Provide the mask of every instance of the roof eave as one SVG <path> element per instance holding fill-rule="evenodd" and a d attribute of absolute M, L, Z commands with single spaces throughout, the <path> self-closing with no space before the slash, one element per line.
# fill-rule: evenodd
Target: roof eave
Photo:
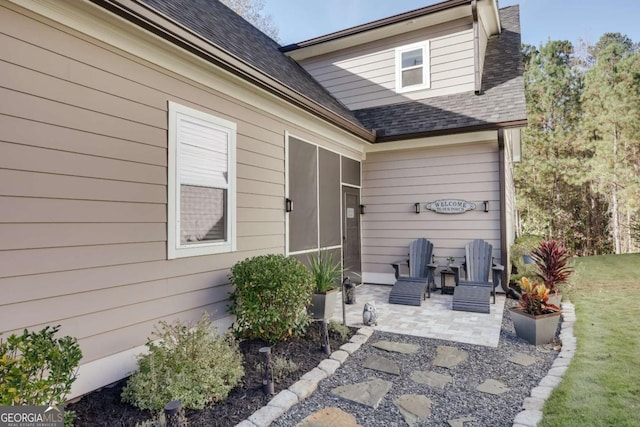
<path fill-rule="evenodd" d="M 375 141 L 374 133 L 323 106 L 315 101 L 270 76 L 228 51 L 216 45 L 172 19 L 150 7 L 136 0 L 89 0 L 95 4 L 179 47 L 231 73 L 256 86 L 316 116 L 328 121 L 342 129 L 370 143 Z"/>
<path fill-rule="evenodd" d="M 528 122 L 526 118 L 524 119 L 493 123 L 489 123 L 469 126 L 418 132 L 398 134 L 385 136 L 381 135 L 376 138 L 376 143 L 383 143 L 403 140 L 423 138 L 457 134 L 482 131 L 525 127 Z"/>
<path fill-rule="evenodd" d="M 470 4 L 472 0 L 449 0 L 399 14 L 367 23 L 342 30 L 318 37 L 304 41 L 281 47 L 281 52 L 290 52 L 312 46 L 348 37 L 382 28 L 391 25 L 413 20 L 421 17 L 461 6 Z"/>

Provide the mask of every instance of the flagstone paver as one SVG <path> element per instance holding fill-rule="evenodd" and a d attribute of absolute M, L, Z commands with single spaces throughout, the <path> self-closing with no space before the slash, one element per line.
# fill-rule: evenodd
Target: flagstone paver
<path fill-rule="evenodd" d="M 427 420 L 431 415 L 431 409 L 432 401 L 427 397 L 423 395 L 416 395 L 412 394 L 410 395 L 402 395 L 393 401 L 393 402 L 400 411 L 409 426 L 414 426 L 417 422 Z"/>
<path fill-rule="evenodd" d="M 397 363 L 390 359 L 381 356 L 371 355 L 365 361 L 362 366 L 365 368 L 371 369 L 395 375 L 400 375 L 400 369 Z"/>
<path fill-rule="evenodd" d="M 479 391 L 490 394 L 499 395 L 504 393 L 510 390 L 505 384 L 499 381 L 491 379 L 488 379 L 478 386 L 477 389 Z"/>
<path fill-rule="evenodd" d="M 524 353 L 517 353 L 506 359 L 509 361 L 517 364 L 523 366 L 529 366 L 535 363 L 537 359 L 533 357 Z"/>
<path fill-rule="evenodd" d="M 385 351 L 394 352 L 405 354 L 413 354 L 417 353 L 421 348 L 415 344 L 401 343 L 390 341 L 384 341 L 379 341 L 372 344 L 375 347 Z"/>
<path fill-rule="evenodd" d="M 341 398 L 365 405 L 376 409 L 383 397 L 388 393 L 392 386 L 391 382 L 376 378 L 374 378 L 364 382 L 340 386 L 333 389 L 331 393 Z"/>
<path fill-rule="evenodd" d="M 436 372 L 430 371 L 413 371 L 411 374 L 411 379 L 416 382 L 422 384 L 428 385 L 435 388 L 443 388 L 449 383 L 453 382 L 453 376 L 446 374 L 441 374 Z"/>
<path fill-rule="evenodd" d="M 437 350 L 436 358 L 434 359 L 433 364 L 435 366 L 448 368 L 452 368 L 465 361 L 468 359 L 468 353 L 455 347 L 447 346 L 438 346 L 436 350 Z"/>
<path fill-rule="evenodd" d="M 465 416 L 467 417 L 463 417 L 454 419 L 448 421 L 448 424 L 452 427 L 464 427 L 464 423 L 467 423 L 472 422 L 476 420 L 476 418 L 472 416 Z"/>
<path fill-rule="evenodd" d="M 329 408 L 325 408 L 308 416 L 295 426 L 297 427 L 363 427 L 357 423 L 354 416 L 335 407 L 331 407 Z"/>

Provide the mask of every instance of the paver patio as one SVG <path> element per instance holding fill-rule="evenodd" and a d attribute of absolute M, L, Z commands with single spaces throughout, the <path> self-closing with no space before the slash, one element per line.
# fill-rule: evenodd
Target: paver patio
<path fill-rule="evenodd" d="M 377 325 L 372 327 L 376 330 L 423 337 L 433 338 L 492 347 L 498 346 L 505 301 L 505 294 L 497 294 L 496 304 L 490 304 L 490 314 L 455 311 L 451 309 L 452 295 L 442 295 L 439 290 L 431 292 L 431 297 L 423 301 L 421 306 L 412 306 L 392 304 L 388 304 L 388 297 L 392 286 L 363 284 L 356 288 L 356 304 L 345 305 L 347 326 L 363 327 L 362 314 L 365 302 L 373 302 L 376 308 L 377 318 Z M 342 322 L 342 303 L 340 299 L 335 308 L 333 320 Z"/>

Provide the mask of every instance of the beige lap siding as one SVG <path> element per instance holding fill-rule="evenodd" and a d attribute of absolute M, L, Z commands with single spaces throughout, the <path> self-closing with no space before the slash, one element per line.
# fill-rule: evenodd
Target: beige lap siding
<path fill-rule="evenodd" d="M 362 216 L 363 258 L 363 269 L 366 281 L 383 281 L 388 283 L 393 281 L 393 270 L 389 263 L 407 257 L 409 243 L 416 238 L 425 237 L 434 242 L 434 254 L 438 263 L 445 264 L 447 256 L 456 256 L 458 262 L 462 262 L 465 244 L 474 239 L 485 239 L 494 246 L 494 256 L 500 258 L 500 223 L 498 161 L 497 142 L 480 141 L 476 143 L 437 148 L 371 153 L 363 165 L 363 202 L 366 206 L 366 214 Z M 478 209 L 461 214 L 440 214 L 427 210 L 425 204 L 440 199 L 461 199 L 478 204 Z M 490 212 L 484 213 L 482 203 L 485 199 L 489 201 Z M 421 203 L 421 213 L 416 215 L 414 204 Z"/>
<path fill-rule="evenodd" d="M 451 22 L 387 38 L 313 58 L 301 61 L 304 68 L 336 97 L 353 110 L 428 98 L 474 90 L 474 70 L 473 35 L 471 18 L 455 20 Z M 395 48 L 430 40 L 430 88 L 397 94 L 395 78 Z"/>
<path fill-rule="evenodd" d="M 352 157 L 358 152 L 325 135 L 337 134 L 334 128 L 296 109 L 289 118 L 273 111 L 292 108 L 259 90 L 236 86 L 237 80 L 219 83 L 227 92 L 219 91 L 12 4 L 0 4 L 0 325 L 0 332 L 7 333 L 61 323 L 61 332 L 78 337 L 84 355 L 83 366 L 143 346 L 158 320 L 196 320 L 205 309 L 217 320 L 227 317 L 229 267 L 244 258 L 266 253 L 284 253 L 285 131 L 291 131 Z M 167 102 L 171 100 L 237 123 L 237 252 L 167 260 Z M 85 388 L 116 380 L 122 371 L 98 380 L 83 379 Z M 237 93 L 258 97 L 255 103 L 236 99 Z M 326 132 L 315 132 L 296 124 L 305 122 Z M 52 3 L 52 7 L 75 7 L 74 3 Z M 273 105 L 271 113 L 258 109 L 257 105 Z M 184 63 L 184 58 L 167 61 L 167 66 Z M 203 79 L 220 82 L 205 72 Z M 357 146 L 353 137 L 348 138 L 351 147 Z M 109 371 L 110 365 L 99 365 L 101 370 Z M 143 43 L 142 31 L 135 40 Z"/>

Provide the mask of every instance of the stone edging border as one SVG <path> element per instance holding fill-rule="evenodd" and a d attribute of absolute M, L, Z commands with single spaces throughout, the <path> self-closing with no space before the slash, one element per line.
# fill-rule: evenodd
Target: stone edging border
<path fill-rule="evenodd" d="M 346 361 L 349 356 L 360 348 L 369 338 L 373 334 L 374 329 L 370 327 L 362 327 L 351 338 L 349 342 L 342 345 L 339 350 L 334 351 L 328 358 L 321 361 L 318 366 L 304 375 L 295 383 L 287 389 L 280 392 L 269 401 L 267 405 L 257 410 L 247 419 L 236 425 L 236 427 L 266 427 L 282 415 L 286 413 L 290 408 L 306 399 L 316 390 L 319 382 L 324 379 L 334 374 L 337 369 Z"/>
<path fill-rule="evenodd" d="M 554 388 L 559 385 L 576 351 L 577 342 L 573 328 L 576 319 L 575 308 L 573 304 L 569 301 L 563 301 L 562 306 L 562 320 L 560 336 L 559 336 L 562 343 L 562 349 L 554 361 L 547 375 L 540 381 L 539 385 L 531 390 L 531 396 L 523 400 L 523 410 L 517 414 L 514 420 L 513 427 L 536 427 L 538 423 L 542 420 L 542 409 L 546 400 L 549 398 Z"/>

